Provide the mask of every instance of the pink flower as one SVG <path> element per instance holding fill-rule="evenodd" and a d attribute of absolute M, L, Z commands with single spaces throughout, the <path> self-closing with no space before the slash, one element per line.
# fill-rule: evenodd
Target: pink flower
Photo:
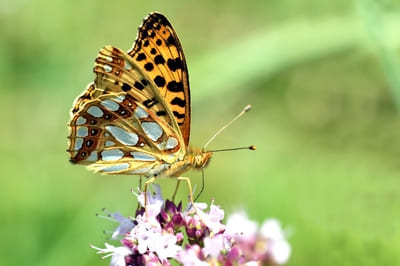
<path fill-rule="evenodd" d="M 224 252 L 230 249 L 231 248 L 231 244 L 226 236 L 222 234 L 219 234 L 212 237 L 206 237 L 204 240 L 204 246 L 202 250 L 204 255 L 207 257 L 209 256 L 213 258 L 218 258 L 219 255 Z"/>
<path fill-rule="evenodd" d="M 229 217 L 227 222 L 225 234 L 231 235 L 237 245 L 243 253 L 246 260 L 260 262 L 264 264 L 272 263 L 277 264 L 285 264 L 289 259 L 291 251 L 289 244 L 279 222 L 275 219 L 266 219 L 259 230 L 257 223 L 248 219 L 247 215 L 243 212 L 238 212 Z"/>
<path fill-rule="evenodd" d="M 168 266 L 174 261 L 186 266 L 219 265 L 229 266 L 234 265 L 273 265 L 286 263 L 290 255 L 290 247 L 278 221 L 273 219 L 265 220 L 260 230 L 256 222 L 250 220 L 244 212 L 236 213 L 229 217 L 226 226 L 222 222 L 224 215 L 224 211 L 212 201 L 208 210 L 206 203 L 195 203 L 197 211 L 189 205 L 188 209 L 183 211 L 181 203 L 176 204 L 170 200 L 163 201 L 160 186 L 154 186 L 154 193 L 147 194 L 148 200 L 147 211 L 142 207 L 137 210 L 135 218 L 126 218 L 118 213 L 109 213 L 108 218 L 121 223 L 112 235 L 122 237 L 121 246 L 115 247 L 106 243 L 104 249 L 93 247 L 100 253 L 109 253 L 101 258 L 111 257 L 111 266 L 155 265 Z M 140 203 L 144 205 L 144 194 L 140 193 L 137 197 Z"/>

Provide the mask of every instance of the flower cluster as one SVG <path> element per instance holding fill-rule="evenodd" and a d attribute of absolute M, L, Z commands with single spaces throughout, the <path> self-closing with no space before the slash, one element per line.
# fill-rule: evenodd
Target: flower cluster
<path fill-rule="evenodd" d="M 224 215 L 224 211 L 212 202 L 208 209 L 206 203 L 195 203 L 195 207 L 190 204 L 186 209 L 182 209 L 182 203 L 177 204 L 168 200 L 164 201 L 161 195 L 161 190 L 159 186 L 154 186 L 155 193 L 148 192 L 146 211 L 144 207 L 144 193 L 139 193 L 137 197 L 142 207 L 137 210 L 135 218 L 127 218 L 117 213 L 111 213 L 107 215 L 120 224 L 112 235 L 112 239 L 121 239 L 121 246 L 116 247 L 105 242 L 105 248 L 100 248 L 93 246 L 100 253 L 107 254 L 101 258 L 111 257 L 111 266 L 160 265 L 170 265 L 174 261 L 182 265 L 192 266 L 203 265 L 268 265 L 283 264 L 288 261 L 290 254 L 290 247 L 278 221 L 273 219 L 266 220 L 260 229 L 255 222 L 248 219 L 244 212 L 239 212 L 229 217 L 225 226 L 222 222 Z"/>

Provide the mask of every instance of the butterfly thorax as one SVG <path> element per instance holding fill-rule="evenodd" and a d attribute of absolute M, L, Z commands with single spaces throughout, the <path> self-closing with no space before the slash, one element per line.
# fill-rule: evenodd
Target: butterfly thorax
<path fill-rule="evenodd" d="M 171 164 L 169 168 L 165 171 L 159 174 L 159 176 L 170 177 L 177 177 L 182 176 L 182 174 L 191 169 L 200 169 L 205 168 L 208 164 L 212 155 L 212 152 L 207 152 L 199 150 L 194 151 L 194 150 L 189 149 L 189 151 L 187 152 L 182 160 L 179 160 Z"/>

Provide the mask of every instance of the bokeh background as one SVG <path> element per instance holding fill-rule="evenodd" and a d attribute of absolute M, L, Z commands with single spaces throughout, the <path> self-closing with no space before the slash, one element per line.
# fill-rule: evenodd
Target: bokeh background
<path fill-rule="evenodd" d="M 104 207 L 111 211 L 118 210 L 127 215 L 133 214 L 137 202 L 130 190 L 139 184 L 136 176 L 101 176 L 69 163 L 66 148 L 67 124 L 73 100 L 93 78 L 92 67 L 99 48 L 109 44 L 129 50 L 143 17 L 151 11 L 160 11 L 168 17 L 177 31 L 185 51 L 190 74 L 192 98 L 192 145 L 201 147 L 213 133 L 250 102 L 254 108 L 216 139 L 209 148 L 230 148 L 255 144 L 259 150 L 216 153 L 205 173 L 206 187 L 199 201 L 210 202 L 212 198 L 225 209 L 227 215 L 237 209 L 245 209 L 251 218 L 260 222 L 269 217 L 276 217 L 291 233 L 289 240 L 293 250 L 289 265 L 400 265 L 400 119 L 400 3 L 396 0 L 340 0 L 330 1 L 312 0 L 250 1 L 123 1 L 1 0 L 0 5 L 0 106 L 1 113 L 0 140 L 0 265 L 109 265 L 109 260 L 101 261 L 88 244 L 102 245 L 108 238 L 102 231 L 112 229 L 115 224 L 95 216 Z M 158 181 L 167 197 L 172 192 L 175 182 L 168 179 Z M 194 184 L 200 184 L 201 173 L 189 172 Z M 182 188 L 180 197 L 184 199 L 187 192 Z"/>

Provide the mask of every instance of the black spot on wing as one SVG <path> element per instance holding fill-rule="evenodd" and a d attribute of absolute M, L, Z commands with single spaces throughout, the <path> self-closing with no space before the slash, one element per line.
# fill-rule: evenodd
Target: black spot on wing
<path fill-rule="evenodd" d="M 153 106 L 159 102 L 154 98 L 150 99 L 146 99 L 148 100 L 143 101 L 143 105 L 144 105 L 148 108 L 152 107 Z"/>
<path fill-rule="evenodd" d="M 144 88 L 143 84 L 137 81 L 134 83 L 134 87 L 139 90 L 143 90 Z"/>
<path fill-rule="evenodd" d="M 129 84 L 125 83 L 123 83 L 122 88 L 122 90 L 126 92 L 127 91 L 128 91 L 132 88 Z"/>
<path fill-rule="evenodd" d="M 170 103 L 173 105 L 177 105 L 181 107 L 185 107 L 186 103 L 185 100 L 178 97 L 175 97 Z"/>
<path fill-rule="evenodd" d="M 92 136 L 96 136 L 99 132 L 99 130 L 95 128 L 92 128 L 90 131 L 90 135 Z"/>
<path fill-rule="evenodd" d="M 184 68 L 182 66 L 182 62 L 180 58 L 179 57 L 175 59 L 168 59 L 167 64 L 170 70 L 173 71 L 177 71 L 175 70 L 180 69 Z"/>
<path fill-rule="evenodd" d="M 185 118 L 185 114 L 180 114 L 179 112 L 175 111 L 173 111 L 174 116 L 179 119 L 181 119 Z"/>
<path fill-rule="evenodd" d="M 165 64 L 165 60 L 163 56 L 162 55 L 159 55 L 155 56 L 154 60 L 156 64 Z"/>
<path fill-rule="evenodd" d="M 157 116 L 165 116 L 166 114 L 166 112 L 162 110 L 158 111 L 156 113 Z"/>
<path fill-rule="evenodd" d="M 170 81 L 167 85 L 167 89 L 172 92 L 182 92 L 184 91 L 183 84 L 182 82 Z"/>
<path fill-rule="evenodd" d="M 143 53 L 139 53 L 136 59 L 137 61 L 141 61 L 146 59 L 146 55 Z"/>
<path fill-rule="evenodd" d="M 175 38 L 171 35 L 167 38 L 166 42 L 167 46 L 177 46 Z"/>
<path fill-rule="evenodd" d="M 161 87 L 165 86 L 166 81 L 165 80 L 163 77 L 158 75 L 158 77 L 157 75 L 154 79 L 155 84 L 159 87 Z"/>
<path fill-rule="evenodd" d="M 86 147 L 90 148 L 93 144 L 94 143 L 92 139 L 91 141 L 90 139 L 85 142 Z"/>
<path fill-rule="evenodd" d="M 154 65 L 153 64 L 149 62 L 150 63 L 146 63 L 144 66 L 144 68 L 148 71 L 152 71 L 154 69 Z"/>

